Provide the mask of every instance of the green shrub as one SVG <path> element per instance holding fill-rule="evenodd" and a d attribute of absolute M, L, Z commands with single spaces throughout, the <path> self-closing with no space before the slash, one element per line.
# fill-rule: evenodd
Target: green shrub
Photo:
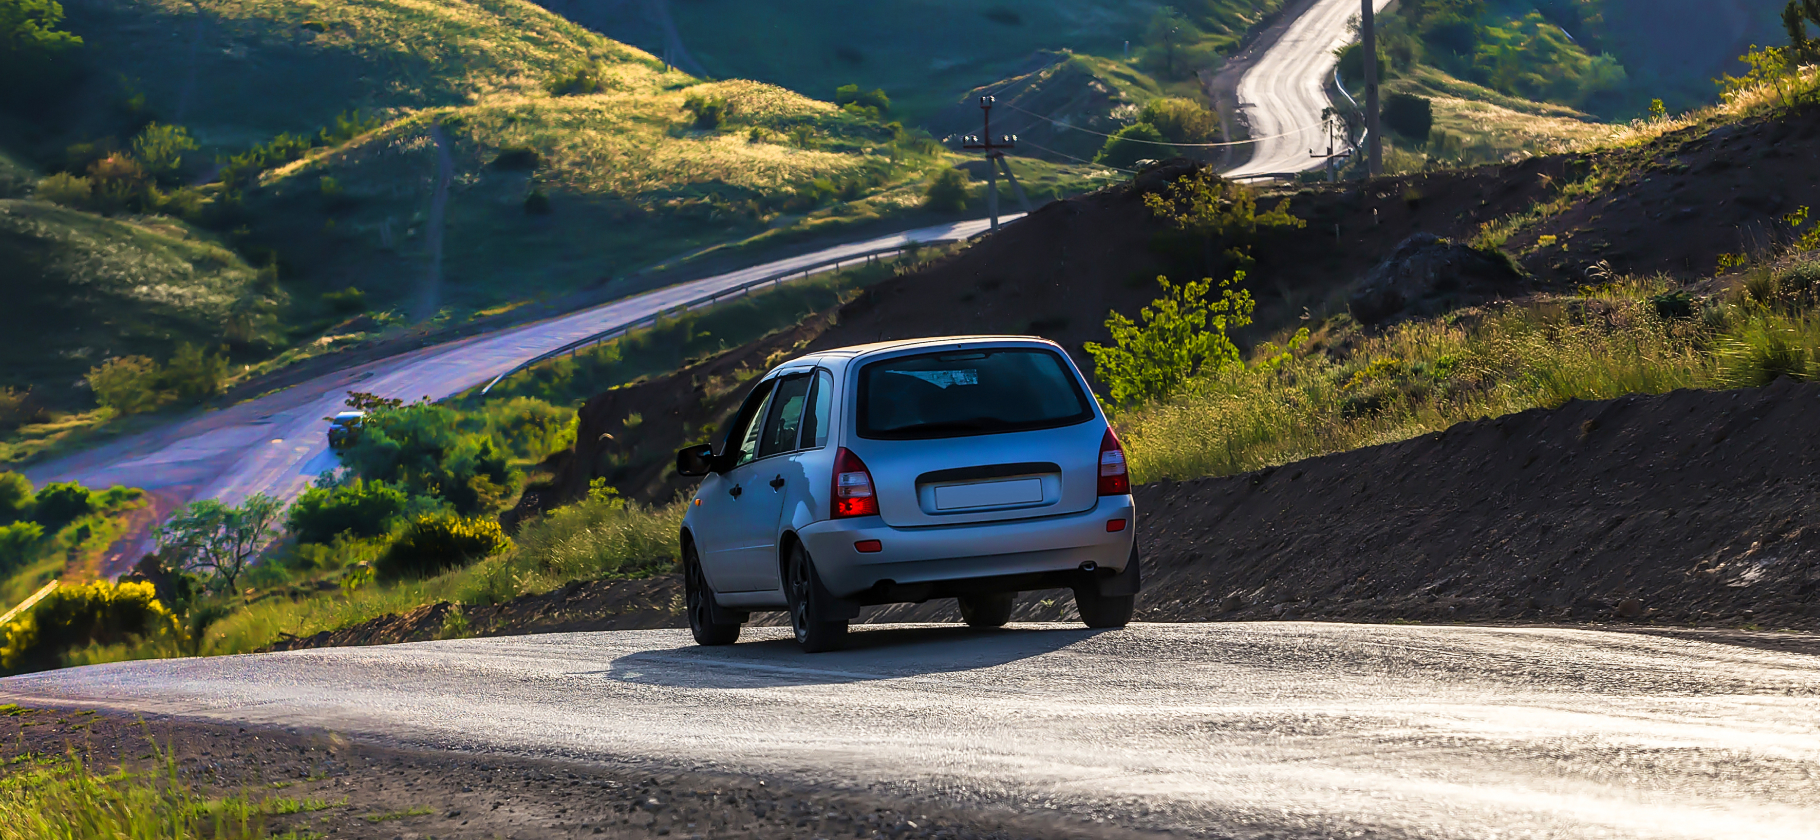
<path fill-rule="evenodd" d="M 476 590 L 464 596 L 471 602 L 499 603 L 528 592 L 541 591 L 572 581 L 646 576 L 672 569 L 679 553 L 678 538 L 684 506 L 679 503 L 653 509 L 632 505 L 603 487 L 591 492 L 589 498 L 524 524 L 516 536 L 514 553 L 500 560 L 487 563 L 474 572 Z"/>
<path fill-rule="evenodd" d="M 159 389 L 161 370 L 154 360 L 140 355 L 106 360 L 102 365 L 90 369 L 86 380 L 101 405 L 122 414 L 142 413 L 156 409 L 167 398 Z"/>
<path fill-rule="evenodd" d="M 1689 318 L 1693 317 L 1693 299 L 1686 291 L 1672 291 L 1654 295 L 1649 298 L 1649 302 L 1653 310 L 1658 317 L 1664 319 Z"/>
<path fill-rule="evenodd" d="M 524 203 L 524 209 L 527 214 L 537 216 L 550 215 L 553 211 L 550 199 L 543 191 L 534 188 L 526 197 Z"/>
<path fill-rule="evenodd" d="M 40 180 L 34 192 L 36 198 L 74 209 L 89 209 L 92 205 L 94 192 L 93 184 L 88 178 L 67 173 L 55 173 Z"/>
<path fill-rule="evenodd" d="M 392 579 L 428 577 L 451 568 L 456 568 L 503 551 L 510 544 L 497 522 L 489 518 L 428 515 L 416 519 L 388 548 L 376 565 L 376 570 L 383 578 Z"/>
<path fill-rule="evenodd" d="M 342 456 L 352 473 L 369 481 L 384 481 L 414 496 L 428 496 L 446 500 L 460 514 L 472 515 L 500 507 L 520 478 L 509 466 L 507 454 L 484 428 L 464 427 L 464 417 L 447 406 L 422 403 L 373 412 L 365 421 L 360 437 Z"/>
<path fill-rule="evenodd" d="M 34 504 L 33 487 L 28 477 L 16 472 L 0 472 L 0 524 L 9 523 L 23 519 L 30 519 Z"/>
<path fill-rule="evenodd" d="M 534 148 L 526 145 L 510 145 L 501 147 L 491 163 L 492 168 L 503 170 L 528 171 L 536 169 L 542 162 L 541 154 Z"/>
<path fill-rule="evenodd" d="M 20 521 L 0 526 L 0 575 L 7 575 L 28 564 L 34 560 L 45 532 L 43 526 L 35 522 Z"/>
<path fill-rule="evenodd" d="M 342 534 L 365 539 L 390 533 L 409 506 L 410 500 L 404 491 L 378 481 L 368 482 L 357 477 L 348 483 L 332 488 L 313 487 L 303 493 L 291 507 L 288 516 L 288 529 L 299 543 L 329 544 Z"/>
<path fill-rule="evenodd" d="M 1146 123 L 1156 128 L 1162 138 L 1170 142 L 1191 144 L 1212 142 L 1217 133 L 1217 124 L 1213 115 L 1206 107 L 1192 100 L 1178 97 L 1162 97 L 1146 103 L 1139 116 L 1139 123 Z M 1153 154 L 1147 157 L 1157 157 Z"/>
<path fill-rule="evenodd" d="M 691 94 L 685 100 L 683 108 L 694 116 L 693 125 L 696 129 L 713 130 L 720 127 L 728 115 L 728 100 L 720 97 L 707 97 Z"/>
<path fill-rule="evenodd" d="M 607 84 L 601 67 L 597 63 L 578 64 L 566 73 L 560 74 L 550 80 L 545 87 L 553 96 L 582 95 L 596 93 L 606 89 Z"/>
<path fill-rule="evenodd" d="M 100 582 L 84 585 L 59 587 L 32 609 L 0 629 L 0 672 L 13 674 L 57 668 L 68 651 L 93 644 L 118 644 L 148 637 L 175 637 L 178 631 L 172 614 L 156 600 L 152 584 L 142 582 L 118 584 Z"/>
<path fill-rule="evenodd" d="M 0 432 L 12 431 L 24 425 L 49 421 L 51 415 L 33 396 L 29 388 L 23 391 L 7 387 L 0 389 Z"/>
<path fill-rule="evenodd" d="M 1177 287 L 1161 276 L 1157 281 L 1166 294 L 1141 311 L 1142 326 L 1114 311 L 1105 322 L 1116 344 L 1112 348 L 1090 342 L 1084 347 L 1095 362 L 1095 376 L 1107 385 L 1112 400 L 1121 406 L 1129 406 L 1171 395 L 1198 370 L 1238 364 L 1240 352 L 1227 335 L 1227 329 L 1249 325 L 1255 304 L 1247 290 L 1231 288 L 1246 277 L 1242 272 L 1220 284 L 1223 291 L 1219 299 L 1209 302 L 1206 298 L 1213 285 L 1211 278 Z"/>
<path fill-rule="evenodd" d="M 132 142 L 132 158 L 154 178 L 163 181 L 175 179 L 182 171 L 184 154 L 199 148 L 198 144 L 183 127 L 152 123 L 144 128 Z"/>
<path fill-rule="evenodd" d="M 960 169 L 951 168 L 942 168 L 930 182 L 925 192 L 924 207 L 941 212 L 959 212 L 965 210 L 971 200 L 971 189 L 966 176 Z"/>
<path fill-rule="evenodd" d="M 889 113 L 892 103 L 883 89 L 875 89 L 868 91 L 862 91 L 857 84 L 849 84 L 837 88 L 833 104 L 842 106 L 855 105 L 865 109 L 871 109 L 877 114 Z"/>
<path fill-rule="evenodd" d="M 33 519 L 50 531 L 55 532 L 78 518 L 94 511 L 95 507 L 92 491 L 76 482 L 63 482 L 48 484 L 36 493 Z"/>
<path fill-rule="evenodd" d="M 1434 126 L 1432 102 L 1427 98 L 1405 93 L 1390 93 L 1383 102 L 1382 120 L 1386 126 L 1408 138 L 1424 142 L 1430 135 Z"/>
<path fill-rule="evenodd" d="M 1140 160 L 1152 160 L 1167 157 L 1174 151 L 1165 144 L 1167 140 L 1155 126 L 1144 122 L 1139 122 L 1121 129 L 1109 138 L 1094 159 L 1095 163 L 1121 169 L 1133 169 Z"/>
<path fill-rule="evenodd" d="M 218 395 L 226 382 L 228 360 L 224 354 L 211 354 L 201 346 L 182 343 L 159 377 L 161 388 L 182 400 L 196 402 Z"/>

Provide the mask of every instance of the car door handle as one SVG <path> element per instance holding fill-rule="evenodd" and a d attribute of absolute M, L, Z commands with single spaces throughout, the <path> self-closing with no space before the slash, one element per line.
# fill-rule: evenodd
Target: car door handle
<path fill-rule="evenodd" d="M 779 475 L 769 482 L 770 486 L 775 490 L 780 490 L 786 485 L 786 480 Z"/>
<path fill-rule="evenodd" d="M 737 498 L 741 496 L 743 492 L 743 488 L 739 485 L 735 485 L 727 491 L 732 497 Z"/>

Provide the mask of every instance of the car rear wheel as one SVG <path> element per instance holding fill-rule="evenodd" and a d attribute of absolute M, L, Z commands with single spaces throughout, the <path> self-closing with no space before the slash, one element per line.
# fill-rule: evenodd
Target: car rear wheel
<path fill-rule="evenodd" d="M 719 646 L 733 644 L 741 633 L 741 624 L 737 622 L 718 622 L 714 620 L 716 611 L 713 592 L 705 580 L 696 550 L 692 542 L 684 542 L 683 557 L 685 569 L 685 583 L 686 605 L 691 632 L 697 643 L 706 646 Z"/>
<path fill-rule="evenodd" d="M 812 560 L 801 543 L 792 543 L 788 563 L 787 596 L 796 640 L 806 653 L 815 653 L 836 650 L 843 645 L 848 629 L 848 622 L 844 619 L 830 619 L 832 599 L 823 586 L 815 570 Z"/>
<path fill-rule="evenodd" d="M 967 625 L 978 628 L 990 628 L 1001 627 L 1010 620 L 1015 602 L 1016 593 L 997 593 L 981 595 L 965 596 L 957 598 L 961 615 Z"/>
<path fill-rule="evenodd" d="M 1074 590 L 1076 604 L 1082 621 L 1090 628 L 1100 629 L 1121 628 L 1127 625 L 1132 619 L 1135 603 L 1135 595 L 1103 595 L 1095 588 L 1082 587 Z"/>

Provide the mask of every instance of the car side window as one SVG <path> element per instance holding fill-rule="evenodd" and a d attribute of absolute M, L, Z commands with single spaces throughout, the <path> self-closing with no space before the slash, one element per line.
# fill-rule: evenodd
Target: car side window
<path fill-rule="evenodd" d="M 727 438 L 727 445 L 735 455 L 734 466 L 744 465 L 757 457 L 758 439 L 765 408 L 775 385 L 775 379 L 758 384 L 742 407 Z"/>
<path fill-rule="evenodd" d="M 803 375 L 780 379 L 773 395 L 759 448 L 758 457 L 763 458 L 794 451 L 797 447 L 798 436 L 807 405 L 812 376 Z"/>
<path fill-rule="evenodd" d="M 808 403 L 810 407 L 803 420 L 799 449 L 819 449 L 827 445 L 833 386 L 832 376 L 826 371 L 817 371 L 813 378 L 815 383 L 811 386 Z"/>

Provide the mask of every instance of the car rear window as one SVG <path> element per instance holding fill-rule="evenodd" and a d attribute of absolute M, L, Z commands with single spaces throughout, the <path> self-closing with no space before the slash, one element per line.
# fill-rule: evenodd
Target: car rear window
<path fill-rule="evenodd" d="M 1095 416 L 1089 399 L 1064 359 L 1050 350 L 1023 348 L 953 351 L 894 358 L 865 365 L 859 374 L 857 431 L 860 437 L 875 439 L 926 439 L 1024 431 L 1061 427 L 1087 421 Z"/>

